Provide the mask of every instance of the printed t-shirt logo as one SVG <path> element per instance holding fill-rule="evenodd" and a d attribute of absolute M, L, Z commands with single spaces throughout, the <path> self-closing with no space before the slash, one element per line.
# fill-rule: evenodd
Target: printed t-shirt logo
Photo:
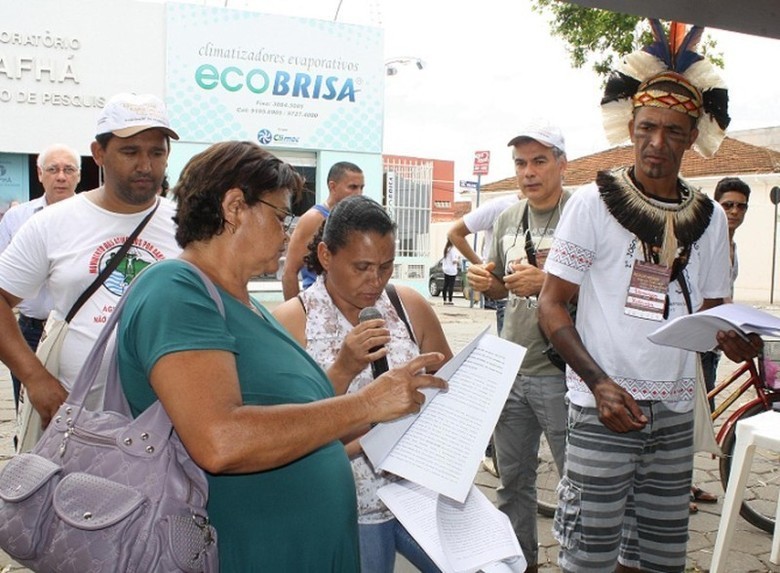
<path fill-rule="evenodd" d="M 151 243 L 143 239 L 137 238 L 117 267 L 106 280 L 102 286 L 118 297 L 121 296 L 132 281 L 146 266 L 165 258 L 162 252 Z M 104 241 L 95 251 L 90 260 L 90 273 L 97 275 L 108 265 L 120 249 L 127 237 L 121 236 Z"/>

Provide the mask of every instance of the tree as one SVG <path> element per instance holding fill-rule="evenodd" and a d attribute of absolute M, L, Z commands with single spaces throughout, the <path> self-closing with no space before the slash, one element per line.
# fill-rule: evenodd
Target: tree
<path fill-rule="evenodd" d="M 532 0 L 532 10 L 548 16 L 552 34 L 565 40 L 573 67 L 580 68 L 590 61 L 596 74 L 605 80 L 615 65 L 615 59 L 628 54 L 652 42 L 652 34 L 645 18 L 597 9 L 583 7 L 572 3 L 555 0 Z M 716 42 L 710 37 L 705 35 L 698 49 L 716 66 L 723 68 L 722 54 L 715 53 Z"/>

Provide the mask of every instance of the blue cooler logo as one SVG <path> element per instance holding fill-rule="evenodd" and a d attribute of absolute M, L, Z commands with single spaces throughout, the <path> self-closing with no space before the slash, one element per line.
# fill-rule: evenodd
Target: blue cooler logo
<path fill-rule="evenodd" d="M 273 138 L 271 131 L 267 129 L 261 129 L 257 135 L 258 142 L 261 144 L 266 145 L 272 142 Z"/>

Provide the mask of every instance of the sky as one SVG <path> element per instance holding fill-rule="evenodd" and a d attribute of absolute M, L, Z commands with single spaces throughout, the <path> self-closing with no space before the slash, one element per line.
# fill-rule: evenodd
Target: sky
<path fill-rule="evenodd" d="M 462 2 L 435 0 L 191 0 L 195 3 L 293 16 L 333 20 L 338 9 L 338 22 L 380 27 L 385 31 L 385 60 L 401 57 L 419 58 L 425 63 L 422 71 L 411 65 L 399 66 L 397 75 L 386 77 L 385 100 L 384 153 L 455 161 L 456 192 L 459 180 L 476 180 L 472 173 L 474 151 L 491 151 L 490 172 L 482 178 L 482 184 L 513 176 L 513 167 L 507 143 L 524 122 L 543 117 L 559 125 L 565 135 L 568 158 L 572 159 L 608 148 L 600 118 L 601 79 L 588 68 L 573 69 L 563 41 L 550 35 L 547 17 L 532 11 L 528 0 L 489 0 Z M 713 29 L 709 30 L 726 62 L 722 73 L 730 92 L 731 130 L 780 126 L 780 74 L 775 70 L 780 59 L 780 41 Z"/>

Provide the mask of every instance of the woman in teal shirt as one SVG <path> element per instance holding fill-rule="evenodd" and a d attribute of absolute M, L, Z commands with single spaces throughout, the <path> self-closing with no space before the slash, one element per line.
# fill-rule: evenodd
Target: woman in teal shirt
<path fill-rule="evenodd" d="M 389 420 L 418 410 L 424 398 L 420 386 L 442 386 L 441 380 L 417 372 L 434 367 L 442 357 L 436 353 L 422 355 L 400 368 L 393 369 L 357 394 L 335 397 L 329 378 L 263 307 L 250 299 L 247 286 L 250 277 L 276 271 L 287 237 L 290 194 L 299 192 L 303 182 L 291 167 L 251 142 L 224 142 L 196 155 L 186 166 L 173 192 L 178 200 L 176 239 L 184 250 L 181 257 L 200 268 L 216 284 L 226 309 L 223 317 L 197 274 L 180 261 L 165 261 L 143 272 L 128 297 L 118 332 L 120 377 L 135 415 L 160 399 L 192 459 L 209 474 L 209 515 L 218 533 L 221 572 L 273 571 L 350 572 L 359 570 L 355 494 L 349 462 L 339 439 L 375 422 Z"/>

